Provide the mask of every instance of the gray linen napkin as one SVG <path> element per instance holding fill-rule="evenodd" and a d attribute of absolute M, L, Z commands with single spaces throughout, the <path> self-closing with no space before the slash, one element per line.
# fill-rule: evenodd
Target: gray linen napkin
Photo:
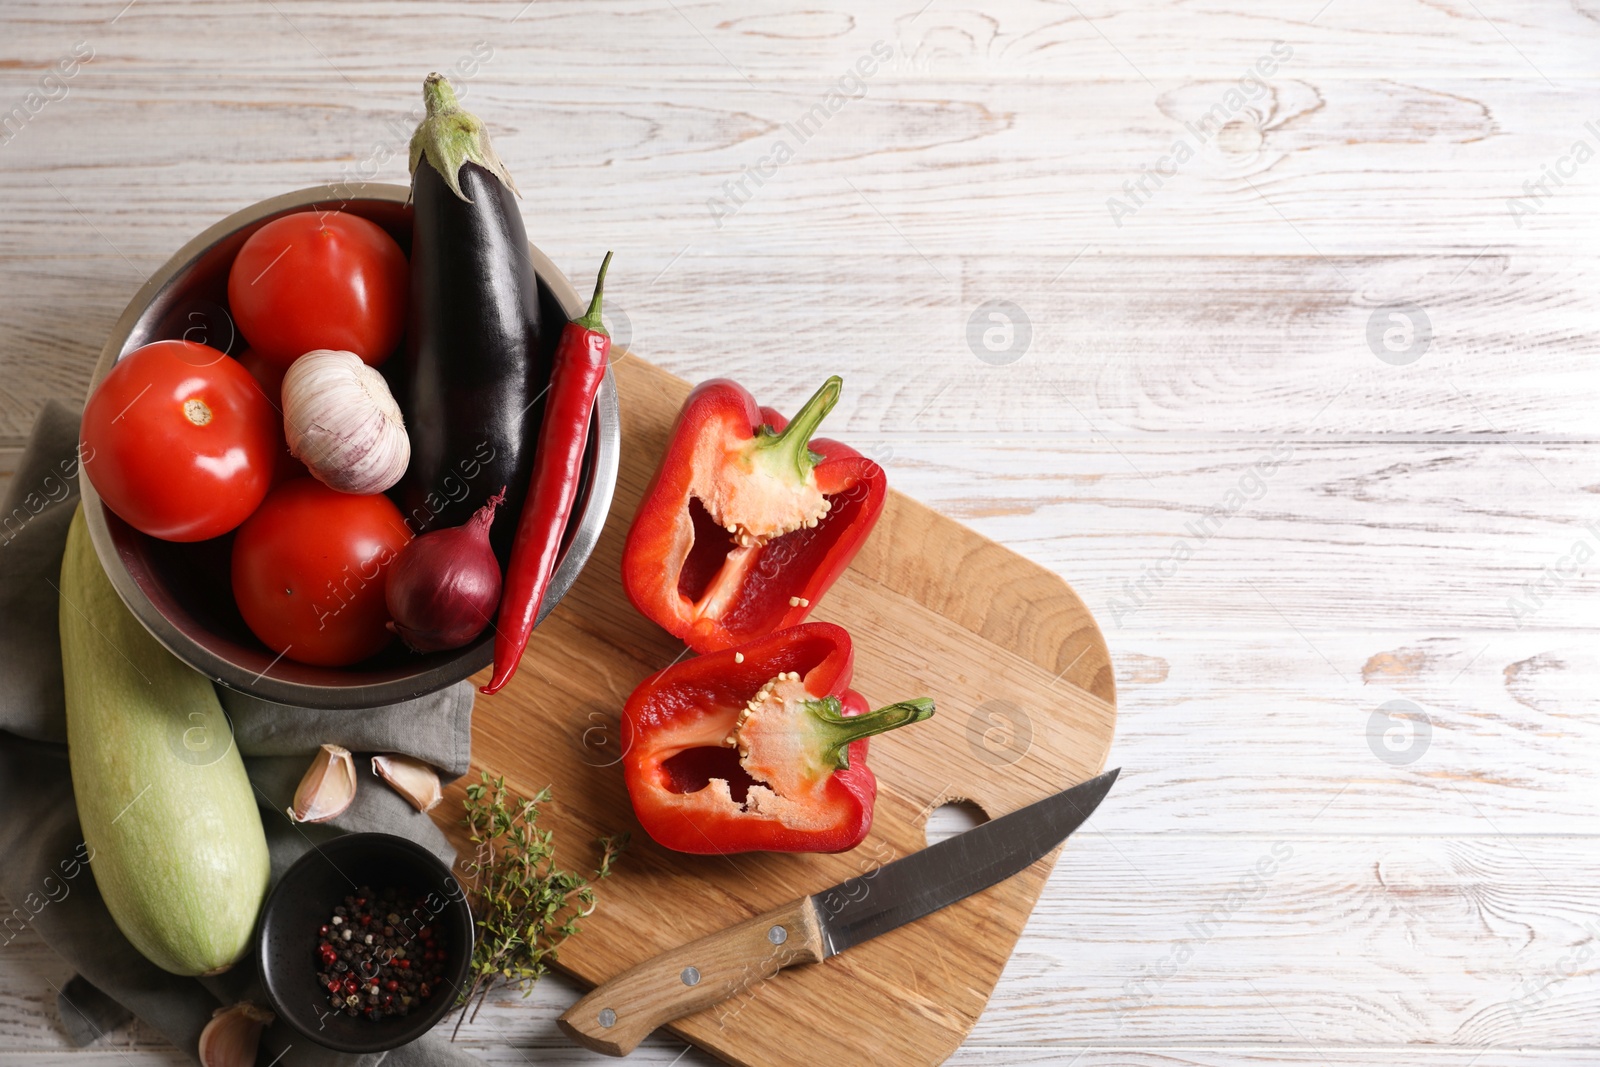
<path fill-rule="evenodd" d="M 69 521 L 78 499 L 75 461 L 79 416 L 54 402 L 42 412 L 0 512 L 0 857 L 0 888 L 13 911 L 0 917 L 0 946 L 31 927 L 79 973 L 55 992 L 64 1032 L 76 1045 L 88 1044 L 135 1014 L 193 1057 L 200 1032 L 216 1007 L 245 999 L 266 1005 L 254 968 L 248 960 L 215 979 L 174 977 L 144 959 L 115 926 L 84 863 L 67 755 L 56 586 Z M 368 753 L 403 752 L 434 763 L 448 781 L 468 771 L 473 690 L 464 682 L 434 696 L 357 714 L 289 708 L 219 688 L 261 808 L 270 850 L 273 880 L 314 844 L 348 832 L 379 831 L 408 836 L 450 862 L 454 852 L 435 825 L 372 775 Z M 261 1059 L 291 1067 L 405 1067 L 424 1064 L 464 1067 L 481 1062 L 436 1033 L 382 1057 L 329 1053 L 279 1025 L 266 1029 Z M 323 743 L 339 743 L 355 752 L 361 778 L 355 803 L 330 824 L 296 826 L 283 814 L 312 753 Z"/>

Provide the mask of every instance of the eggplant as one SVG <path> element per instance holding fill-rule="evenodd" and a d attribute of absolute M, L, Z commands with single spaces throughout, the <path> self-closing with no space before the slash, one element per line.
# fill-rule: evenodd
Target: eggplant
<path fill-rule="evenodd" d="M 423 84 L 426 114 L 411 143 L 413 215 L 408 326 L 398 392 L 411 441 L 411 462 L 395 496 L 414 533 L 463 525 L 491 495 L 506 487 L 506 513 L 516 517 L 528 490 L 545 386 L 560 322 L 541 307 L 541 294 L 513 184 L 479 120 L 461 109 L 448 82 L 432 73 Z M 490 541 L 503 567 L 507 564 L 516 521 L 497 522 Z M 547 332 L 545 322 L 559 323 Z"/>

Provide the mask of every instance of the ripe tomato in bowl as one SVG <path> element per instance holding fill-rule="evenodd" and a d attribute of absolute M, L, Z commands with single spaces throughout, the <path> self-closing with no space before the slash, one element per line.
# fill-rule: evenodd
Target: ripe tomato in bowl
<path fill-rule="evenodd" d="M 251 631 L 274 651 L 305 664 L 343 667 L 375 655 L 393 640 L 383 589 L 387 567 L 412 535 L 397 507 L 383 495 L 354 495 L 338 492 L 307 476 L 279 484 L 239 530 L 232 549 L 232 586 L 237 605 Z"/>
<path fill-rule="evenodd" d="M 289 450 L 283 430 L 281 393 L 283 380 L 287 372 L 287 368 L 264 359 L 252 349 L 246 348 L 235 356 L 239 363 L 255 377 L 277 414 L 277 429 L 276 460 L 270 486 L 274 487 L 292 478 L 306 476 L 310 472 Z"/>
<path fill-rule="evenodd" d="M 93 543 L 118 594 L 145 627 L 183 661 L 230 689 L 292 708 L 370 708 L 434 693 L 490 665 L 494 632 L 464 648 L 427 654 L 412 653 L 396 640 L 368 659 L 342 667 L 305 664 L 268 647 L 248 627 L 232 594 L 232 551 L 238 532 L 191 544 L 166 541 L 139 532 L 108 508 L 90 478 L 82 479 L 83 505 Z M 272 378 L 249 354 L 226 293 L 229 274 L 244 243 L 272 221 L 296 214 L 325 215 L 331 211 L 359 215 L 384 230 L 402 250 L 409 247 L 412 226 L 408 186 L 355 184 L 299 190 L 250 205 L 198 234 L 156 271 L 131 301 L 106 340 L 93 379 L 93 389 L 138 348 L 164 338 L 213 339 L 214 347 L 249 361 L 266 382 Z M 563 553 L 542 610 L 547 612 L 577 580 L 603 531 L 619 470 L 621 429 L 614 376 L 608 372 L 597 399 L 581 476 L 582 486 Z M 527 249 L 537 271 L 543 316 L 556 323 L 583 314 L 586 300 L 536 247 Z M 404 373 L 392 359 L 383 368 L 390 376 Z"/>
<path fill-rule="evenodd" d="M 146 345 L 119 361 L 86 402 L 82 426 L 83 468 L 108 507 L 137 530 L 163 540 L 192 542 L 218 537 L 241 524 L 263 500 L 272 478 L 280 434 L 278 414 L 254 378 L 238 362 L 209 346 L 183 340 L 165 340 Z"/>
<path fill-rule="evenodd" d="M 228 303 L 240 330 L 259 357 L 285 368 L 307 351 L 329 349 L 355 352 L 367 365 L 376 366 L 391 356 L 403 333 L 409 278 L 407 259 L 399 245 L 382 227 L 357 215 L 336 210 L 287 214 L 260 227 L 242 244 L 229 272 Z"/>

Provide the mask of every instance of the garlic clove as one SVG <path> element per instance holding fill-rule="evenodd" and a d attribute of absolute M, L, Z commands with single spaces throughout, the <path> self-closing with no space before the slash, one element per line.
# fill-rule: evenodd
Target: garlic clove
<path fill-rule="evenodd" d="M 395 754 L 373 756 L 372 763 L 373 772 L 387 783 L 421 812 L 428 812 L 442 801 L 441 783 L 437 772 L 428 764 L 408 756 Z"/>
<path fill-rule="evenodd" d="M 356 774 L 351 753 L 340 746 L 325 744 L 321 748 L 300 782 L 288 813 L 292 821 L 317 823 L 332 819 L 347 809 L 353 800 L 356 792 Z"/>
<path fill-rule="evenodd" d="M 372 494 L 386 491 L 399 481 L 409 464 L 410 446 L 402 414 L 381 373 L 350 351 L 316 350 L 300 356 L 286 372 L 281 391 L 285 434 L 291 453 L 308 467 L 313 476 L 335 490 L 355 494 Z"/>
<path fill-rule="evenodd" d="M 203 1067 L 250 1067 L 255 1063 L 262 1028 L 274 1021 L 274 1015 L 247 1002 L 242 1002 L 231 1006 L 218 1008 L 202 1031 L 198 1043 L 198 1057 Z"/>

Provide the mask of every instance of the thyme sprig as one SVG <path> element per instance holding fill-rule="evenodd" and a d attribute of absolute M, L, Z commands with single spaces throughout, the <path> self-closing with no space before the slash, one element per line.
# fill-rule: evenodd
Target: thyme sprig
<path fill-rule="evenodd" d="M 480 782 L 466 787 L 465 820 L 476 853 L 461 865 L 469 879 L 469 891 L 478 930 L 471 963 L 471 982 L 461 996 L 462 1015 L 455 1026 L 457 1032 L 476 996 L 471 1012 L 473 1020 L 496 982 L 522 987 L 526 997 L 554 960 L 561 945 L 579 931 L 579 921 L 594 911 L 597 901 L 592 883 L 608 876 L 615 860 L 626 846 L 628 834 L 600 838 L 601 857 L 598 866 L 587 878 L 555 866 L 553 831 L 538 827 L 539 806 L 552 799 L 548 787 L 527 799 L 506 788 L 503 776 L 492 778 L 484 771 Z"/>

